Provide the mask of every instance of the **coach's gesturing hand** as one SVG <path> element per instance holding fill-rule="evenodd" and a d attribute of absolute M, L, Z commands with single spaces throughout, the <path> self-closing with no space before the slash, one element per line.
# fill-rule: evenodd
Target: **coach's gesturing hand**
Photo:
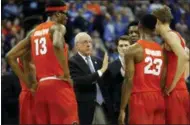
<path fill-rule="evenodd" d="M 109 59 L 107 52 L 104 54 L 104 60 L 103 61 L 102 68 L 99 70 L 103 73 L 107 70 L 108 66 L 108 57 Z"/>

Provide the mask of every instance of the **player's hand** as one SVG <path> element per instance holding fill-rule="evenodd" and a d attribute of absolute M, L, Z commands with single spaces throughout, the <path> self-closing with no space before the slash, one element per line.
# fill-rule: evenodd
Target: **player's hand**
<path fill-rule="evenodd" d="M 73 88 L 73 80 L 69 77 L 65 77 L 64 75 L 62 76 L 61 76 L 56 77 L 62 80 L 68 82 Z"/>
<path fill-rule="evenodd" d="M 124 111 L 120 111 L 119 117 L 118 120 L 118 124 L 121 125 L 125 125 L 125 111 L 123 110 Z"/>
<path fill-rule="evenodd" d="M 163 96 L 165 96 L 165 85 L 164 88 L 161 84 L 161 91 Z"/>
<path fill-rule="evenodd" d="M 33 96 L 34 96 L 38 86 L 37 87 L 37 83 L 34 84 L 33 83 L 30 89 L 31 92 Z"/>
<path fill-rule="evenodd" d="M 170 92 L 168 88 L 165 88 L 164 90 L 164 94 L 168 96 L 170 95 Z"/>
<path fill-rule="evenodd" d="M 170 94 L 176 86 L 175 87 L 172 83 L 172 85 L 165 89 L 165 94 L 169 96 Z"/>

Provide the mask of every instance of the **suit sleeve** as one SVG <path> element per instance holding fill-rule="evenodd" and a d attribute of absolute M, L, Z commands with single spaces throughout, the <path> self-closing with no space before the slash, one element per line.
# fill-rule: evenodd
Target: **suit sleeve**
<path fill-rule="evenodd" d="M 100 77 L 99 78 L 98 72 L 94 72 L 94 73 L 82 76 L 81 73 L 80 67 L 72 60 L 69 60 L 69 65 L 71 77 L 73 79 L 74 83 L 74 84 L 78 85 L 83 84 L 92 84 L 97 81 Z"/>

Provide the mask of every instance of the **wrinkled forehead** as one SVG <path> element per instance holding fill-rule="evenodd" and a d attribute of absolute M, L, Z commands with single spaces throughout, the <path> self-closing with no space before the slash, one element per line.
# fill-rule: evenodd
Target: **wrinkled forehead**
<path fill-rule="evenodd" d="M 79 42 L 82 41 L 80 42 L 87 41 L 92 41 L 91 37 L 87 34 L 85 34 L 80 37 Z"/>

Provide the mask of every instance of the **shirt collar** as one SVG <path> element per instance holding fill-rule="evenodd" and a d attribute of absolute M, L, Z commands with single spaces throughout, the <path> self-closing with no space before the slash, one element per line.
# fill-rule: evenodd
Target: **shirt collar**
<path fill-rule="evenodd" d="M 79 52 L 77 53 L 83 58 L 85 62 L 87 62 L 86 57 L 88 57 L 83 55 Z M 89 56 L 87 56 L 91 58 L 90 59 L 92 58 Z"/>
<path fill-rule="evenodd" d="M 124 65 L 124 57 L 121 57 L 119 54 L 119 59 L 122 65 L 123 67 Z"/>

